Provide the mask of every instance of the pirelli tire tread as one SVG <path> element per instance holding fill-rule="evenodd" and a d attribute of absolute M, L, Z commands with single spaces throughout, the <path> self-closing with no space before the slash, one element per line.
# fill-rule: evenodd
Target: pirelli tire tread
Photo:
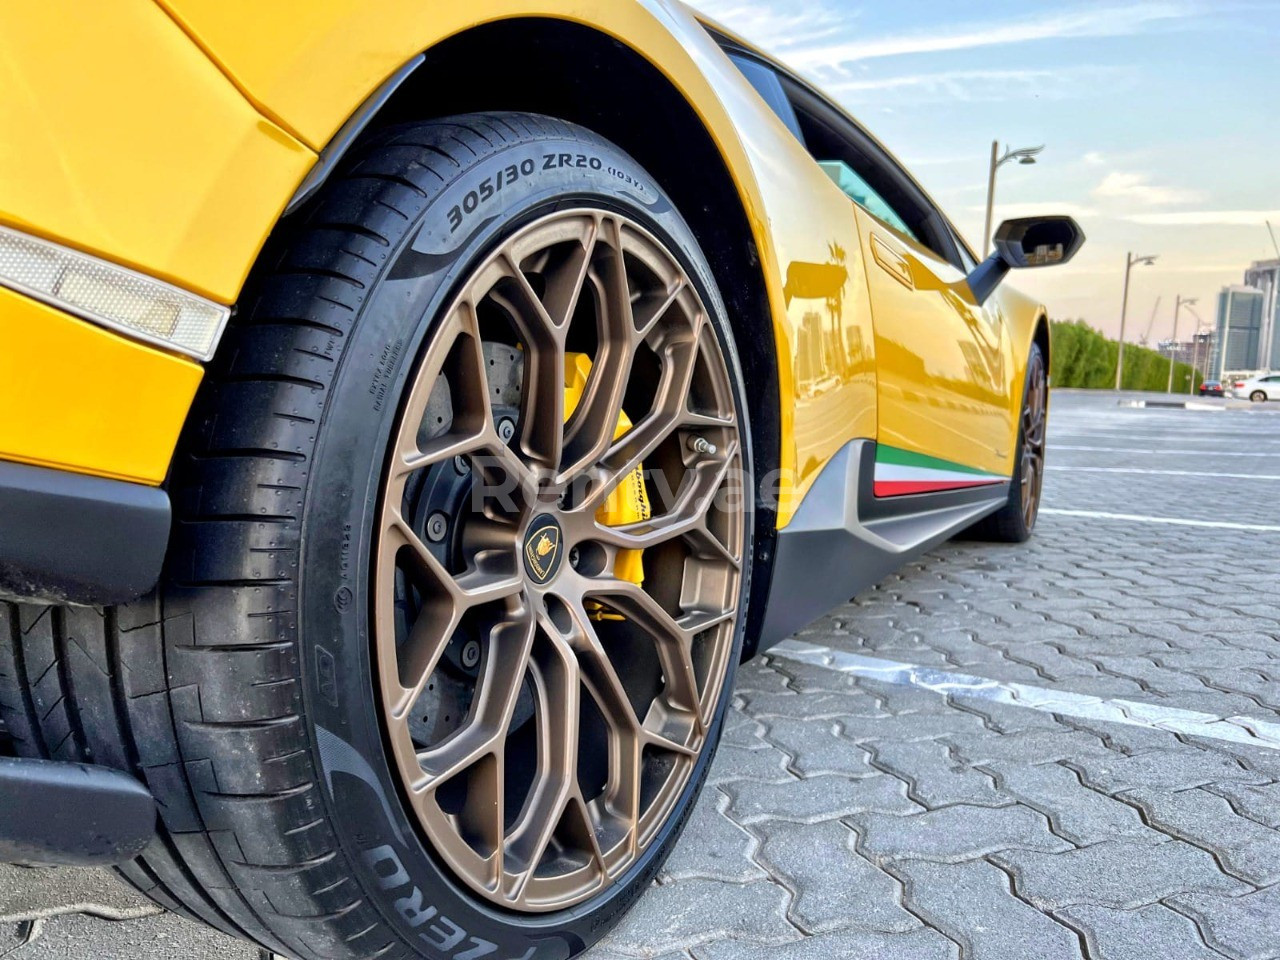
<path fill-rule="evenodd" d="M 160 804 L 160 830 L 151 848 L 119 871 L 127 881 L 165 908 L 287 956 L 309 958 L 407 958 L 415 955 L 365 894 L 323 808 L 322 781 L 303 711 L 297 615 L 302 499 L 342 341 L 350 334 L 363 294 L 380 277 L 390 252 L 426 204 L 469 167 L 516 141 L 568 138 L 608 146 L 587 131 L 550 118 L 519 114 L 487 114 L 403 125 L 362 144 L 317 198 L 270 242 L 202 388 L 180 444 L 169 485 L 174 507 L 174 528 L 163 586 L 155 595 L 125 607 L 104 610 L 0 603 L 0 715 L 18 751 L 25 755 L 97 762 L 132 772 L 153 791 Z"/>

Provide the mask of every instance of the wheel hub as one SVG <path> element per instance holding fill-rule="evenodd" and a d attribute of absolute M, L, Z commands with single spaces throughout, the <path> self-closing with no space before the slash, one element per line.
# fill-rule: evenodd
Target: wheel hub
<path fill-rule="evenodd" d="M 545 513 L 536 517 L 530 524 L 525 534 L 522 554 L 525 572 L 534 586 L 541 587 L 550 582 L 559 571 L 566 554 L 563 541 L 563 532 L 559 523 L 551 514 Z"/>

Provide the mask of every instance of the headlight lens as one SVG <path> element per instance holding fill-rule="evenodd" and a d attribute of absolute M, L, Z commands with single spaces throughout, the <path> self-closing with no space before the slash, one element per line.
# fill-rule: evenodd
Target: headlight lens
<path fill-rule="evenodd" d="M 130 269 L 0 226 L 0 284 L 91 321 L 140 339 L 204 360 L 210 359 L 230 313 L 229 308 Z"/>

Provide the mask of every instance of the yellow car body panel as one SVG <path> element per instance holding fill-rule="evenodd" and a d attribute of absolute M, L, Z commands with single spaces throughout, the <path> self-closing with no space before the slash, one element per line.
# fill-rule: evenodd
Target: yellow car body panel
<path fill-rule="evenodd" d="M 233 303 L 258 250 L 298 182 L 315 161 L 315 154 L 256 111 L 162 9 L 149 0 L 90 3 L 49 0 L 40 3 L 0 3 L 0 131 L 0 223 L 115 261 L 225 303 Z"/>
<path fill-rule="evenodd" d="M 0 287 L 0 455 L 2 459 L 152 485 L 160 484 L 168 470 L 173 449 L 204 371 L 199 364 L 146 346 Z"/>

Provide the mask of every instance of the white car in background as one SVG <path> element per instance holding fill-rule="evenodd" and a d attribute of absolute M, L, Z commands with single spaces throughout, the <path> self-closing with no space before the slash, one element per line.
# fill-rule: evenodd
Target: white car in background
<path fill-rule="evenodd" d="M 1247 398 L 1255 402 L 1260 402 L 1270 400 L 1280 400 L 1280 374 L 1267 374 L 1245 380 L 1237 380 L 1232 383 L 1232 393 L 1235 398 Z"/>

